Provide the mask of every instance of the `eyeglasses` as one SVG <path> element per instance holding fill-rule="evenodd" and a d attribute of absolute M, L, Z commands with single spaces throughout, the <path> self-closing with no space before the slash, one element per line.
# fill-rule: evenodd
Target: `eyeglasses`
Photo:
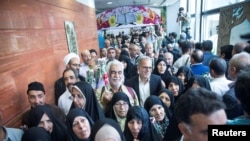
<path fill-rule="evenodd" d="M 69 64 L 75 67 L 80 67 L 82 65 L 78 64 Z"/>
<path fill-rule="evenodd" d="M 142 69 L 147 70 L 152 70 L 152 67 L 142 66 Z"/>
<path fill-rule="evenodd" d="M 115 106 L 116 107 L 128 106 L 128 103 L 126 102 L 122 103 L 116 103 Z"/>

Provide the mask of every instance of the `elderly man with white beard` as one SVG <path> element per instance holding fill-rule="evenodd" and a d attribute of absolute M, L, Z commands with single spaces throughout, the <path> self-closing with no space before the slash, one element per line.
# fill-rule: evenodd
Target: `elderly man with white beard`
<path fill-rule="evenodd" d="M 97 89 L 96 94 L 97 99 L 99 103 L 105 112 L 107 106 L 110 102 L 112 98 L 113 94 L 117 93 L 118 92 L 123 92 L 129 97 L 130 103 L 132 106 L 137 105 L 139 104 L 137 96 L 133 88 L 126 86 L 122 83 L 124 83 L 124 74 L 123 70 L 124 66 L 123 65 L 120 61 L 116 60 L 112 60 L 114 61 L 110 61 L 107 66 L 107 72 L 106 70 L 108 76 L 109 84 L 107 84 L 104 86 Z"/>

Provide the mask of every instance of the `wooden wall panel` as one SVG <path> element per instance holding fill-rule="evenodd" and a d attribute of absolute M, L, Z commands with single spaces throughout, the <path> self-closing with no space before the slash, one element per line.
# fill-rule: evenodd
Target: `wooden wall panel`
<path fill-rule="evenodd" d="M 3 116 L 3 124 L 12 127 L 19 127 L 22 115 L 29 107 L 29 105 L 26 92 L 28 83 L 35 81 L 39 81 L 44 84 L 46 93 L 46 102 L 54 105 L 54 82 L 60 77 L 65 67 L 63 61 L 63 57 L 68 53 L 68 49 L 64 26 L 64 21 L 73 21 L 75 25 L 78 43 L 79 51 L 86 49 L 94 48 L 99 52 L 97 38 L 96 17 L 94 9 L 81 4 L 75 1 L 69 0 L 5 0 L 0 2 L 0 84 L 0 111 Z"/>

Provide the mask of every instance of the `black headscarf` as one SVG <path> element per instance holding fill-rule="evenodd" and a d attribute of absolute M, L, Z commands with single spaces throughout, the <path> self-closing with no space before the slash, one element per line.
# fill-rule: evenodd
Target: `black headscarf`
<path fill-rule="evenodd" d="M 75 109 L 71 109 L 67 115 L 66 118 L 66 122 L 68 129 L 69 132 L 72 139 L 72 141 L 86 141 L 90 140 L 89 138 L 84 140 L 78 138 L 75 134 L 72 128 L 73 123 L 75 118 L 78 116 L 86 117 L 90 125 L 90 129 L 91 127 L 92 129 L 94 122 L 87 112 L 84 110 L 80 108 L 73 108 Z"/>
<path fill-rule="evenodd" d="M 114 94 L 108 106 L 107 107 L 107 111 L 106 109 L 105 115 L 107 118 L 111 118 L 115 120 L 116 122 L 117 120 L 115 113 L 115 110 L 114 112 L 113 107 L 117 101 L 122 100 L 128 103 L 129 107 L 131 107 L 130 100 L 129 102 L 129 97 L 123 92 L 118 92 Z"/>
<path fill-rule="evenodd" d="M 119 61 L 123 62 L 122 61 L 126 63 L 127 65 L 126 69 L 125 67 L 124 70 L 124 75 L 126 80 L 127 80 L 132 77 L 131 72 L 130 72 L 134 65 L 132 64 L 131 60 L 128 56 L 124 55 L 120 55 L 119 60 Z"/>
<path fill-rule="evenodd" d="M 180 97 L 182 93 L 183 95 L 184 90 L 184 86 L 180 79 L 177 77 L 173 75 L 171 76 L 167 79 L 165 80 L 167 81 L 164 81 L 167 89 L 169 85 L 171 82 L 172 82 L 178 85 L 179 85 L 179 91 L 178 96 L 176 96 L 174 97 L 175 103 L 178 98 L 179 97 Z"/>
<path fill-rule="evenodd" d="M 137 106 L 132 106 L 129 110 L 127 114 L 127 116 L 124 133 L 125 136 L 127 141 L 132 141 L 134 139 L 132 134 L 128 126 L 128 122 L 134 119 L 138 119 L 142 121 L 142 126 L 139 134 L 137 139 L 141 141 L 160 141 L 162 140 L 160 135 L 157 132 L 150 120 L 149 116 L 147 112 L 143 107 Z"/>
<path fill-rule="evenodd" d="M 158 94 L 156 95 L 159 97 L 161 93 L 165 93 L 169 96 L 171 103 L 169 109 L 172 114 L 174 111 L 174 104 L 175 106 L 174 96 L 172 92 L 168 89 L 165 88 L 165 89 L 160 90 Z"/>
<path fill-rule="evenodd" d="M 41 119 L 44 114 L 48 114 L 47 115 L 52 122 L 53 124 L 53 130 L 51 134 L 51 140 L 55 141 L 53 140 L 67 141 L 68 138 L 67 133 L 67 129 L 64 123 L 62 123 L 55 117 L 54 116 L 51 110 L 48 106 L 44 105 L 37 105 L 36 107 L 32 108 L 29 114 L 29 118 L 28 116 L 29 122 L 28 126 L 29 128 L 33 127 L 38 126 Z"/>
<path fill-rule="evenodd" d="M 184 85 L 186 88 L 186 85 L 189 79 L 194 75 L 192 71 L 189 67 L 185 66 L 183 66 L 179 68 L 176 74 L 177 78 L 179 74 L 180 75 L 182 72 L 185 76 Z"/>
<path fill-rule="evenodd" d="M 170 118 L 172 116 L 170 111 L 169 110 L 169 109 L 158 96 L 152 95 L 150 95 L 146 100 L 144 104 L 144 107 L 145 109 L 148 113 L 149 114 L 150 109 L 155 105 L 157 104 L 163 106 L 164 109 L 167 117 Z"/>
<path fill-rule="evenodd" d="M 100 106 L 96 98 L 95 93 L 91 85 L 85 82 L 81 81 L 79 82 L 77 82 L 73 85 L 79 89 L 77 90 L 80 90 L 85 97 L 86 98 L 85 111 L 91 116 L 94 121 L 98 120 L 99 119 L 104 117 L 104 115 L 103 111 Z M 76 107 L 74 107 L 74 103 L 73 101 L 71 108 L 72 109 Z"/>
<path fill-rule="evenodd" d="M 51 141 L 51 137 L 50 133 L 45 130 L 44 128 L 40 127 L 32 127 L 28 129 L 24 132 L 24 133 L 22 137 L 21 141 Z"/>
<path fill-rule="evenodd" d="M 210 84 L 208 79 L 201 75 L 194 75 L 194 76 L 190 78 L 187 84 L 185 91 L 186 91 L 190 88 L 191 88 L 194 82 L 198 83 L 199 86 L 208 89 L 206 90 L 211 90 Z"/>
<path fill-rule="evenodd" d="M 172 75 L 169 73 L 167 64 L 168 64 L 164 58 L 158 58 L 158 59 L 155 63 L 154 69 L 152 73 L 157 75 L 161 77 L 163 81 L 164 81 Z M 159 73 L 157 66 L 162 60 L 166 65 L 166 69 L 164 73 L 162 74 Z"/>
<path fill-rule="evenodd" d="M 126 138 L 125 138 L 123 133 L 119 125 L 115 120 L 108 118 L 101 118 L 103 119 L 98 119 L 100 120 L 96 121 L 91 131 L 91 141 L 95 141 L 95 137 L 98 131 L 106 124 L 110 125 L 111 126 L 116 129 L 120 136 L 121 140 L 122 141 L 126 141 Z"/>

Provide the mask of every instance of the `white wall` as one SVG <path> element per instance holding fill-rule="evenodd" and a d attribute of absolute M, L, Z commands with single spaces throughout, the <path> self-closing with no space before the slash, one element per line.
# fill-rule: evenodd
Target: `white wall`
<path fill-rule="evenodd" d="M 167 32 L 166 30 L 167 35 L 171 32 L 176 32 L 179 36 L 178 32 L 179 34 L 179 24 L 176 22 L 178 10 L 180 7 L 180 1 L 177 2 L 171 5 L 167 6 L 167 8 L 165 9 L 167 9 L 166 13 L 167 17 L 166 15 L 167 21 Z"/>
<path fill-rule="evenodd" d="M 78 2 L 88 6 L 92 8 L 95 8 L 95 5 L 94 0 L 75 0 Z"/>

